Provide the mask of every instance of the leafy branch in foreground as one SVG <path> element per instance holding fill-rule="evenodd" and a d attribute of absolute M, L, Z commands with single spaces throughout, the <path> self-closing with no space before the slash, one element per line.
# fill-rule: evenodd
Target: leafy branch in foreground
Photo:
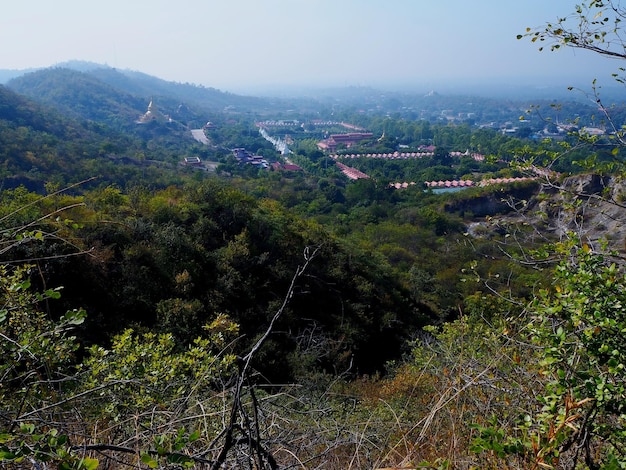
<path fill-rule="evenodd" d="M 249 459 L 254 462 L 255 468 L 269 468 L 274 469 L 278 468 L 276 461 L 272 453 L 263 447 L 259 427 L 258 408 L 259 404 L 253 386 L 248 387 L 252 402 L 252 408 L 250 412 L 246 410 L 242 402 L 242 396 L 245 384 L 249 382 L 251 361 L 273 331 L 275 324 L 283 313 L 293 295 L 296 282 L 305 272 L 319 250 L 319 247 L 311 251 L 307 246 L 304 255 L 305 262 L 302 266 L 298 266 L 296 270 L 282 304 L 273 317 L 264 333 L 256 342 L 242 361 L 233 394 L 231 409 L 227 425 L 218 438 L 223 442 L 221 449 L 211 469 L 216 470 L 223 466 L 227 456 L 234 446 L 243 444 L 249 447 Z M 238 433 L 242 437 L 237 437 Z"/>
<path fill-rule="evenodd" d="M 621 35 L 621 23 L 626 17 L 626 10 L 621 6 L 619 1 L 611 0 L 590 0 L 577 5 L 574 13 L 568 16 L 558 18 L 554 23 L 549 23 L 542 29 L 527 28 L 525 34 L 518 34 L 518 40 L 529 36 L 532 42 L 549 43 L 551 50 L 556 50 L 562 47 L 569 47 L 587 50 L 611 58 L 626 59 L 626 49 L 624 41 Z M 544 50 L 542 45 L 539 50 Z"/>
<path fill-rule="evenodd" d="M 15 264 L 33 263 L 39 260 L 60 258 L 85 254 L 90 251 L 81 247 L 79 243 L 72 239 L 71 231 L 79 228 L 81 225 L 67 215 L 86 206 L 81 197 L 69 197 L 62 198 L 63 194 L 96 179 L 90 178 L 60 189 L 52 188 L 49 194 L 42 196 L 27 192 L 23 187 L 10 191 L 3 191 L 0 195 L 0 200 L 3 206 L 0 212 L 0 256 L 4 262 Z M 53 254 L 43 255 L 36 251 L 23 250 L 30 243 L 43 243 L 44 241 L 51 242 L 57 242 L 64 246 L 69 247 L 69 251 L 57 249 Z"/>

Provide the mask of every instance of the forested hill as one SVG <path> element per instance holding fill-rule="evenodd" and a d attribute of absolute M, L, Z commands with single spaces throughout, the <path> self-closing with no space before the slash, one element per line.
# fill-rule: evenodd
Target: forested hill
<path fill-rule="evenodd" d="M 52 108 L 42 105 L 15 93 L 0 85 L 0 158 L 3 162 L 1 176 L 3 188 L 10 188 L 22 184 L 32 190 L 41 190 L 44 182 L 57 180 L 57 176 L 67 172 L 81 174 L 76 157 L 91 148 L 96 148 L 102 140 L 96 133 Z"/>
<path fill-rule="evenodd" d="M 131 125 L 146 111 L 150 96 L 134 95 L 123 90 L 110 85 L 89 74 L 64 68 L 51 68 L 30 73 L 10 81 L 7 86 L 16 92 L 57 108 L 64 113 L 72 117 L 106 123 L 110 125 L 116 124 L 126 126 Z"/>
<path fill-rule="evenodd" d="M 180 106 L 206 111 L 218 111 L 227 108 L 240 112 L 261 111 L 276 107 L 277 102 L 259 98 L 242 96 L 224 92 L 211 88 L 185 83 L 185 84 L 168 81 L 136 71 L 120 70 L 95 64 L 78 67 L 73 62 L 66 65 L 48 68 L 24 74 L 8 81 L 6 85 L 19 93 L 79 112 L 96 112 L 100 109 L 114 111 L 113 102 L 119 107 L 119 114 L 123 116 L 129 113 L 135 118 L 146 111 L 147 104 L 152 98 L 156 99 L 168 114 L 174 114 Z M 89 107 L 84 101 L 87 95 L 97 99 Z M 82 114 L 86 118 L 95 118 L 87 114 Z"/>
<path fill-rule="evenodd" d="M 124 186 L 129 183 L 149 180 L 152 185 L 160 181 L 164 185 L 177 181 L 177 172 L 170 171 L 194 143 L 185 131 L 171 126 L 157 124 L 139 128 L 135 125 L 128 127 L 129 131 L 115 129 L 108 124 L 74 118 L 60 109 L 18 94 L 4 86 L 0 86 L 0 158 L 2 165 L 0 172 L 0 183 L 4 189 L 23 185 L 32 190 L 41 192 L 45 183 L 64 185 L 95 177 L 103 184 L 115 183 Z M 95 98 L 92 92 L 84 97 L 86 103 Z M 149 140 L 152 144 L 151 148 L 146 148 Z M 158 175 L 155 167 L 158 163 Z"/>
<path fill-rule="evenodd" d="M 70 137 L 70 134 L 75 137 L 76 128 L 71 131 L 70 120 L 54 110 L 46 107 L 32 100 L 26 98 L 1 85 L 0 86 L 0 119 L 5 124 L 10 123 L 16 126 L 25 126 L 37 131 L 44 131 L 57 134 L 60 137 Z"/>

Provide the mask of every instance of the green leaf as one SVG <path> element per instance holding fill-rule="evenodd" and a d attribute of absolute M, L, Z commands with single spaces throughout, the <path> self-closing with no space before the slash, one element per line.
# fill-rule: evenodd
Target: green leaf
<path fill-rule="evenodd" d="M 68 311 L 63 317 L 64 322 L 70 325 L 79 325 L 83 323 L 87 315 L 85 311 L 81 309 L 77 310 Z"/>
<path fill-rule="evenodd" d="M 79 462 L 79 464 L 78 468 L 82 470 L 82 469 L 89 470 L 95 470 L 97 469 L 99 465 L 99 460 L 86 457 Z"/>
<path fill-rule="evenodd" d="M 56 289 L 49 289 L 44 292 L 44 296 L 50 299 L 58 299 L 62 296 L 61 295 L 58 288 Z"/>
<path fill-rule="evenodd" d="M 22 423 L 20 427 L 20 431 L 25 434 L 31 434 L 34 432 L 35 428 L 36 427 L 32 424 L 28 423 Z"/>
<path fill-rule="evenodd" d="M 16 456 L 17 455 L 12 452 L 8 451 L 0 450 L 0 461 L 15 460 Z"/>
<path fill-rule="evenodd" d="M 149 468 L 157 468 L 159 463 L 148 454 L 146 453 L 141 454 L 141 459 L 142 463 L 146 464 Z"/>

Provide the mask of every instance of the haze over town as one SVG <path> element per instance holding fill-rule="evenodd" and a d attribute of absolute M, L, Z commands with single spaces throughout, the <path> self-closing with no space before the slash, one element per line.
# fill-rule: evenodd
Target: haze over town
<path fill-rule="evenodd" d="M 237 0 L 226 2 L 145 0 L 96 2 L 35 0 L 28 2 L 11 2 L 4 6 L 0 24 L 0 40 L 4 45 L 0 61 L 0 69 L 22 69 L 51 66 L 69 60 L 87 60 L 122 69 L 138 70 L 167 80 L 193 83 L 238 93 L 252 93 L 294 86 L 370 86 L 382 88 L 435 88 L 484 84 L 566 87 L 570 85 L 589 85 L 594 78 L 609 81 L 618 63 L 579 51 L 539 52 L 536 44 L 515 38 L 528 27 L 538 27 L 574 12 L 576 1 L 526 0 L 522 2 L 448 0 L 435 2 L 408 0 L 343 0 L 339 2 L 328 0 Z"/>

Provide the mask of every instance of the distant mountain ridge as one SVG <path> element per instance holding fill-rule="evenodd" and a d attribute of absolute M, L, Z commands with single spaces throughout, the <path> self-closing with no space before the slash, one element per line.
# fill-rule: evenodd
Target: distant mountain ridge
<path fill-rule="evenodd" d="M 134 120 L 144 113 L 149 102 L 155 99 L 164 112 L 170 114 L 179 109 L 193 110 L 187 119 L 201 118 L 208 111 L 221 111 L 225 109 L 244 112 L 261 112 L 275 106 L 276 102 L 261 98 L 241 96 L 197 85 L 171 82 L 136 71 L 118 69 L 90 62 L 72 61 L 47 68 L 24 71 L 24 72 L 0 70 L 0 77 L 10 77 L 6 83 L 7 87 L 23 95 L 56 107 L 75 116 L 91 120 L 110 122 L 116 119 Z"/>
<path fill-rule="evenodd" d="M 25 74 L 36 70 L 37 69 L 22 70 L 0 69 L 0 85 L 6 84 L 11 79 L 19 77 Z"/>
<path fill-rule="evenodd" d="M 160 116 L 169 117 L 172 123 L 179 126 L 179 131 L 203 127 L 208 121 L 218 121 L 216 114 L 231 115 L 236 114 L 257 120 L 266 116 L 286 118 L 297 116 L 315 116 L 322 111 L 337 109 L 350 109 L 367 114 L 392 114 L 403 119 L 455 123 L 494 127 L 520 122 L 520 115 L 525 115 L 523 126 L 530 127 L 532 119 L 557 121 L 576 118 L 589 121 L 598 109 L 595 104 L 575 99 L 563 101 L 557 99 L 521 100 L 511 96 L 497 98 L 439 93 L 435 90 L 423 93 L 387 92 L 368 87 L 344 87 L 313 91 L 299 97 L 284 95 L 280 98 L 242 96 L 194 84 L 170 82 L 138 71 L 124 70 L 90 62 L 72 61 L 48 68 L 35 70 L 10 79 L 5 85 L 18 93 L 52 107 L 72 118 L 100 123 L 118 131 L 138 133 L 136 123 L 146 111 L 150 102 Z M 542 116 L 531 116 L 525 111 L 542 107 Z M 573 93 L 572 98 L 585 96 L 581 93 Z"/>

